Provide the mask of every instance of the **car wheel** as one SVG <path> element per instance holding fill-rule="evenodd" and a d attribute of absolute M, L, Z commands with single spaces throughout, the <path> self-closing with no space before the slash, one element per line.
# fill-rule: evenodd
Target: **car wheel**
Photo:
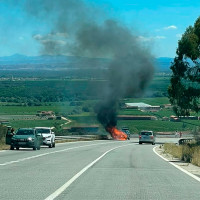
<path fill-rule="evenodd" d="M 154 141 L 152 144 L 153 145 L 155 145 Z"/>
<path fill-rule="evenodd" d="M 40 150 L 40 144 L 37 148 L 37 150 Z"/>
<path fill-rule="evenodd" d="M 19 147 L 16 147 L 16 150 L 19 150 Z"/>
<path fill-rule="evenodd" d="M 142 144 L 142 142 L 139 142 L 139 144 Z"/>
<path fill-rule="evenodd" d="M 36 150 L 38 148 L 34 147 L 33 146 L 33 150 Z"/>
<path fill-rule="evenodd" d="M 55 148 L 55 143 L 54 141 L 52 147 Z"/>
<path fill-rule="evenodd" d="M 52 148 L 53 147 L 52 142 L 49 146 L 49 148 Z"/>
<path fill-rule="evenodd" d="M 11 145 L 10 148 L 10 150 L 14 150 L 14 146 Z"/>

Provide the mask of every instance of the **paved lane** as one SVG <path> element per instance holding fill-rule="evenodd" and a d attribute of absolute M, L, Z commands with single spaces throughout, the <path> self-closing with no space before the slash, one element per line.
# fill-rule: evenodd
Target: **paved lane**
<path fill-rule="evenodd" d="M 161 200 L 177 200 L 200 199 L 200 190 L 199 192 L 200 183 L 195 180 L 161 159 L 152 152 L 152 145 L 140 145 L 134 144 L 132 145 L 117 149 L 108 154 L 108 155 L 89 170 L 56 199 L 60 200 L 65 199 L 70 199 L 77 200 L 81 199 L 88 200 L 92 199 L 99 200 L 105 199 L 108 200 L 116 199 L 145 200 L 156 199 Z"/>
<path fill-rule="evenodd" d="M 88 141 L 84 142 L 76 142 L 64 143 L 56 144 L 56 148 L 49 148 L 45 146 L 43 146 L 42 145 L 41 150 L 34 151 L 30 148 L 20 148 L 20 150 L 18 151 L 16 150 L 12 151 L 8 150 L 6 151 L 2 151 L 0 154 L 0 166 L 8 162 L 14 161 L 26 158 L 33 157 L 38 155 L 49 154 L 54 154 L 54 152 L 61 152 L 66 150 L 66 151 L 71 148 L 80 148 L 86 146 L 97 145 L 101 143 L 106 143 L 103 141 L 91 141 L 93 142 Z"/>
<path fill-rule="evenodd" d="M 30 151 L 29 149 L 25 149 L 17 151 L 8 151 L 0 153 L 0 199 L 4 199 L 8 200 L 15 199 L 44 199 L 62 185 L 69 179 L 72 177 L 84 167 L 101 155 L 106 151 L 118 145 L 121 142 L 105 141 L 94 141 L 92 142 L 84 142 L 70 143 L 59 145 L 54 149 L 43 148 L 39 151 Z"/>
<path fill-rule="evenodd" d="M 31 151 L 27 150 L 15 151 L 8 151 L 0 153 L 0 164 L 5 164 L 0 166 L 0 199 L 12 200 L 13 199 L 45 199 L 72 178 L 86 166 L 110 149 L 125 145 L 124 147 L 118 148 L 112 151 L 107 154 L 90 168 L 86 171 L 55 199 L 85 200 L 104 199 L 108 200 L 117 199 L 139 199 L 143 200 L 148 199 L 188 199 L 199 199 L 200 195 L 200 183 L 177 169 L 156 155 L 152 150 L 154 146 L 150 145 L 139 145 L 130 141 L 119 142 L 107 141 L 94 141 L 92 142 L 86 142 L 70 143 L 59 145 L 54 149 L 43 148 L 39 151 Z M 23 158 L 28 158 L 32 158 L 23 160 Z"/>

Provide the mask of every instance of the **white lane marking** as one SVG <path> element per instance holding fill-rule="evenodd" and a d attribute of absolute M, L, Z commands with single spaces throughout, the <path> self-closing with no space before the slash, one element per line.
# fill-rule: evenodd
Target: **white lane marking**
<path fill-rule="evenodd" d="M 93 161 L 85 167 L 75 175 L 68 181 L 53 193 L 46 198 L 45 200 L 52 200 L 59 196 L 63 191 L 64 191 L 77 179 L 86 171 L 90 168 L 101 159 L 107 154 L 112 151 L 119 148 L 130 145 L 133 145 L 131 144 L 125 144 L 127 145 L 122 145 L 111 149 L 102 154 L 102 155 Z"/>
<path fill-rule="evenodd" d="M 90 143 L 94 141 L 72 141 L 74 142 L 69 142 L 56 143 L 56 146 L 66 145 L 68 143 L 68 144 L 79 143 L 87 143 L 85 142 Z M 0 153 L 2 153 L 5 152 L 3 153 L 10 152 L 10 150 L 0 150 Z M 48 146 L 44 146 L 46 147 L 48 148 Z M 98 142 L 102 142 L 100 141 L 98 141 Z M 43 147 L 44 145 L 41 146 Z M 97 141 L 96 141 L 96 142 L 97 142 Z"/>
<path fill-rule="evenodd" d="M 158 156 L 172 165 L 181 171 L 185 173 L 193 178 L 199 182 L 200 182 L 200 178 L 191 173 L 177 165 L 172 162 L 170 162 L 170 161 L 159 154 L 157 153 L 155 149 L 156 147 L 153 148 L 154 153 L 158 155 Z"/>
<path fill-rule="evenodd" d="M 76 147 L 67 148 L 62 150 L 55 151 L 41 154 L 29 157 L 18 159 L 19 160 L 9 161 L 4 163 L 0 163 L 0 166 L 4 166 L 9 165 L 14 163 L 18 163 L 23 161 L 32 159 L 48 155 L 67 151 L 74 149 L 83 148 L 85 147 L 99 145 L 104 144 L 117 143 L 115 142 L 107 142 L 105 143 L 106 142 L 102 143 L 94 144 L 84 145 Z"/>

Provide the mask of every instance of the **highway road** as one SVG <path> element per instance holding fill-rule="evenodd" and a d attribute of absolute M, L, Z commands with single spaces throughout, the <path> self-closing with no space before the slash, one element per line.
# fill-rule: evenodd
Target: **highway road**
<path fill-rule="evenodd" d="M 146 144 L 140 145 L 134 140 L 128 141 L 102 141 L 80 142 L 58 144 L 53 150 L 43 146 L 40 151 L 34 151 L 30 149 L 23 149 L 11 151 L 0 151 L 0 199 L 5 200 L 25 200 L 29 199 L 33 200 L 52 199 L 61 200 L 65 199 L 74 200 L 144 200 L 180 200 L 195 200 L 200 199 L 200 183 L 196 180 L 179 170 L 162 159 L 153 152 L 153 145 Z"/>

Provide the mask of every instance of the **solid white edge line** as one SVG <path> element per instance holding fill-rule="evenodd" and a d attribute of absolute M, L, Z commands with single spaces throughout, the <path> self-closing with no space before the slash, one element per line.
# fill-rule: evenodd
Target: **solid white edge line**
<path fill-rule="evenodd" d="M 85 167 L 75 175 L 68 181 L 53 193 L 46 198 L 45 200 L 52 200 L 59 196 L 63 191 L 64 191 L 77 179 L 86 171 L 90 168 L 101 159 L 107 154 L 112 151 L 119 148 L 130 145 L 133 145 L 131 144 L 125 144 L 127 145 L 122 145 L 111 149 L 102 154 L 102 155 L 93 161 Z"/>
<path fill-rule="evenodd" d="M 167 159 L 162 156 L 158 153 L 157 153 L 155 149 L 157 146 L 153 148 L 154 153 L 164 160 L 166 161 L 181 171 L 185 173 L 199 182 L 200 182 L 200 178 L 190 172 L 189 172 L 186 170 L 177 165 L 172 162 L 171 162 Z"/>

